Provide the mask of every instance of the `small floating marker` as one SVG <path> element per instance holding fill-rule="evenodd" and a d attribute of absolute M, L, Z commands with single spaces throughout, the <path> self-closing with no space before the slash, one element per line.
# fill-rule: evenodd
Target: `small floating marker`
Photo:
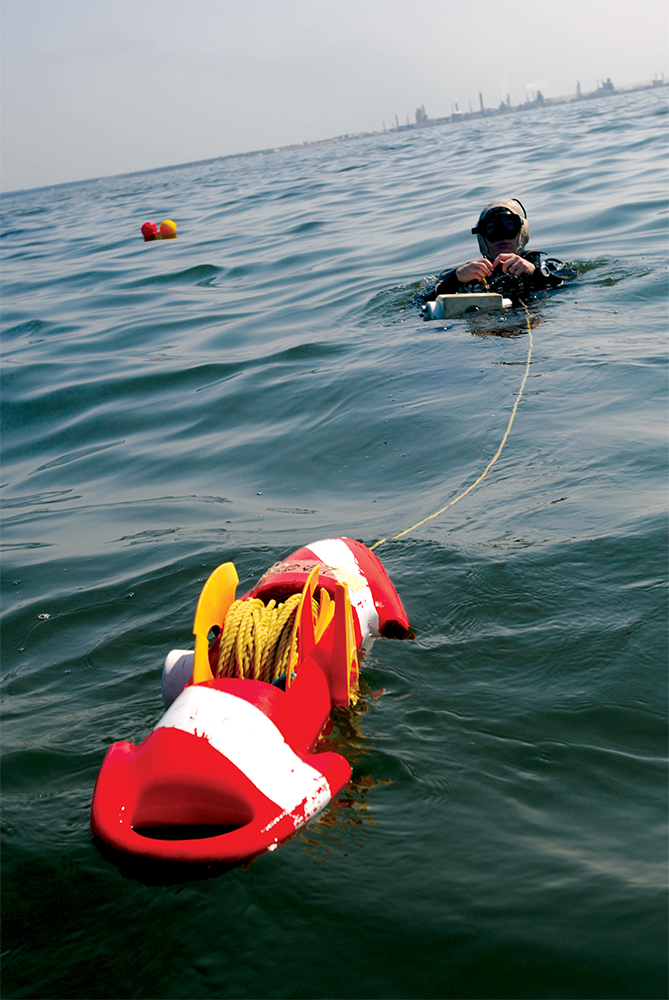
<path fill-rule="evenodd" d="M 165 219 L 161 224 L 159 229 L 154 222 L 146 222 L 141 226 L 141 231 L 145 241 L 150 241 L 166 239 L 177 239 L 177 225 L 172 219 Z"/>
<path fill-rule="evenodd" d="M 177 238 L 177 228 L 176 224 L 173 220 L 167 219 L 160 224 L 160 239 L 173 239 Z"/>

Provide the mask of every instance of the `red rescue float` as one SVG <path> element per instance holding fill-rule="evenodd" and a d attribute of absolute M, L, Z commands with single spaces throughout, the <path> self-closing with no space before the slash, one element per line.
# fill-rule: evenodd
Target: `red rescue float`
<path fill-rule="evenodd" d="M 232 621 L 237 575 L 232 563 L 222 564 L 209 578 L 200 596 L 194 621 L 195 652 L 175 650 L 167 656 L 162 688 L 168 710 L 142 744 L 116 743 L 107 752 L 95 786 L 91 816 L 92 833 L 120 852 L 167 861 L 211 863 L 240 861 L 275 848 L 326 806 L 348 781 L 352 772 L 346 759 L 334 752 L 313 752 L 333 707 L 356 702 L 360 653 L 377 635 L 405 639 L 410 633 L 407 615 L 379 559 L 360 542 L 342 538 L 314 542 L 271 568 L 241 600 L 272 614 L 292 599 L 294 619 L 290 643 L 283 655 L 288 665 L 283 678 L 270 680 L 259 651 L 244 668 L 242 655 L 235 652 L 221 676 L 228 612 Z M 222 631 L 210 648 L 208 637 L 213 626 Z"/>

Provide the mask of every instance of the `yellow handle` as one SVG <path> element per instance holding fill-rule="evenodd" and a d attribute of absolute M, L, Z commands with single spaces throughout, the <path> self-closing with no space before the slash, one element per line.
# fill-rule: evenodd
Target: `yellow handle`
<path fill-rule="evenodd" d="M 193 628 L 195 639 L 195 648 L 193 668 L 193 684 L 213 679 L 208 658 L 208 635 L 213 625 L 221 626 L 228 610 L 235 598 L 238 576 L 233 563 L 229 562 L 219 566 L 209 577 L 201 592 L 196 610 Z"/>
<path fill-rule="evenodd" d="M 329 625 L 334 615 L 334 603 L 331 599 L 327 590 L 323 586 L 320 595 L 320 605 L 318 618 L 315 627 L 315 643 L 319 642 L 323 634 Z"/>
<path fill-rule="evenodd" d="M 358 689 L 359 665 L 353 621 L 353 614 L 348 591 L 348 587 L 344 585 L 345 589 L 346 651 L 347 679 L 349 698 L 350 702 L 355 705 L 358 699 Z"/>
<path fill-rule="evenodd" d="M 315 643 L 314 627 L 312 613 L 312 600 L 314 591 L 318 581 L 320 564 L 317 564 L 310 573 L 304 585 L 296 613 L 295 626 L 292 634 L 290 655 L 286 678 L 286 691 L 290 687 L 292 670 L 297 666 L 299 655 L 303 659 L 311 652 Z M 301 647 L 298 651 L 298 632 Z"/>

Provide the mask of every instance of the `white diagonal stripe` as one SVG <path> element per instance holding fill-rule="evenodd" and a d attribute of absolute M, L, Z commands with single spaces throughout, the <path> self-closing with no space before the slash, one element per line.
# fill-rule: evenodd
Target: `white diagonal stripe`
<path fill-rule="evenodd" d="M 353 553 L 342 539 L 325 539 L 308 544 L 307 548 L 315 554 L 317 559 L 335 569 L 343 570 L 340 581 L 349 583 L 349 599 L 358 616 L 363 641 L 370 636 L 379 636 L 379 620 L 369 583 L 363 573 Z M 349 575 L 356 577 L 360 582 L 356 588 L 356 582 L 348 579 Z"/>
<path fill-rule="evenodd" d="M 223 691 L 195 684 L 185 689 L 168 710 L 155 728 L 174 728 L 206 739 L 211 745 L 244 773 L 262 793 L 288 813 L 305 802 L 305 820 L 319 811 L 331 800 L 331 790 L 326 778 L 317 770 L 301 760 L 286 742 L 277 727 L 263 712 L 249 702 Z"/>

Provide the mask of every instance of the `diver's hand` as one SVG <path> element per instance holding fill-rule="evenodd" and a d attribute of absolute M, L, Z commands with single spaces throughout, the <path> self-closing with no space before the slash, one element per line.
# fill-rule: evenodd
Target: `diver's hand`
<path fill-rule="evenodd" d="M 489 277 L 492 273 L 494 269 L 494 265 L 484 258 L 465 263 L 456 269 L 455 274 L 459 282 L 464 284 L 474 280 L 480 281 Z"/>
<path fill-rule="evenodd" d="M 503 273 L 509 273 L 518 276 L 529 276 L 533 274 L 536 266 L 529 261 L 518 255 L 513 253 L 500 253 L 493 262 L 493 268 L 501 265 Z"/>

